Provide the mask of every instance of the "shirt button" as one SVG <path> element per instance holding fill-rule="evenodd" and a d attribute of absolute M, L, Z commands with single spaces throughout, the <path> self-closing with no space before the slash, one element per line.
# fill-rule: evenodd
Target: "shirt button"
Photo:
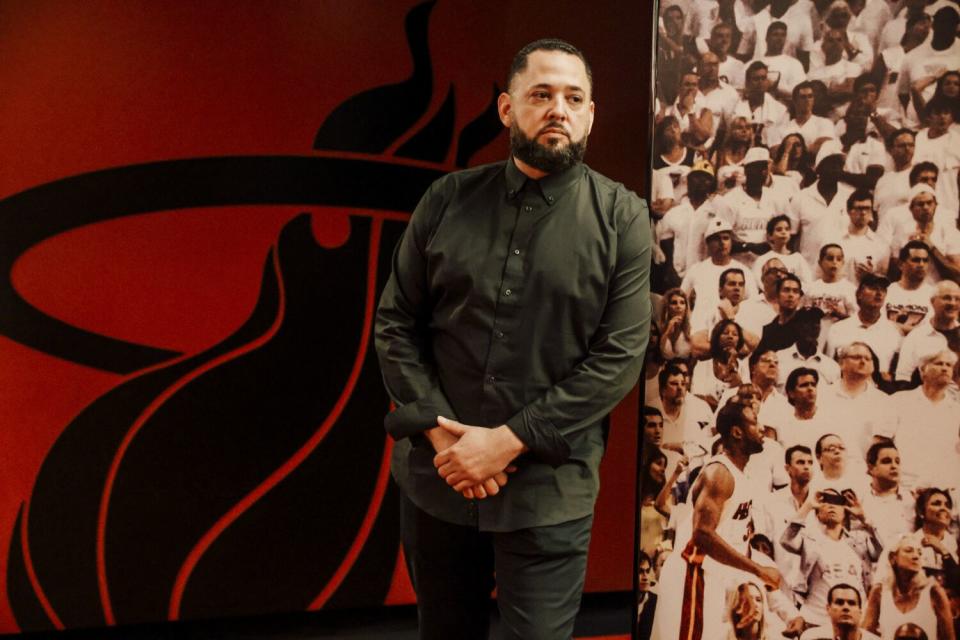
<path fill-rule="evenodd" d="M 530 206 L 525 206 L 524 209 L 526 212 L 530 212 L 532 211 L 532 207 Z"/>
<path fill-rule="evenodd" d="M 487 377 L 486 381 L 490 384 L 496 383 L 495 382 L 496 380 L 494 376 L 490 375 L 492 376 L 487 376 Z"/>
<path fill-rule="evenodd" d="M 516 255 L 520 255 L 520 253 L 521 253 L 519 249 L 514 249 L 513 253 Z"/>
<path fill-rule="evenodd" d="M 548 196 L 547 199 L 548 202 L 552 204 L 554 201 L 554 197 L 552 196 Z"/>
<path fill-rule="evenodd" d="M 500 332 L 499 330 L 495 332 L 495 336 L 498 338 L 503 338 L 505 334 L 501 331 Z"/>
<path fill-rule="evenodd" d="M 512 290 L 510 289 L 506 289 L 504 292 L 505 296 L 511 296 L 512 294 Z"/>

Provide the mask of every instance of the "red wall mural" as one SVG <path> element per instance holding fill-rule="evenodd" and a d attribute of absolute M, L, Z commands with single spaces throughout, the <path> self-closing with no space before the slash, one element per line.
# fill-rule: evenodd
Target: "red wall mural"
<path fill-rule="evenodd" d="M 576 3 L 397 1 L 386 3 L 265 3 L 35 2 L 0 7 L 0 151 L 0 395 L 0 633 L 407 602 L 413 597 L 399 556 L 397 498 L 387 470 L 391 443 L 384 435 L 381 416 L 389 409 L 370 342 L 371 314 L 408 214 L 429 183 L 451 169 L 502 159 L 507 145 L 493 107 L 511 56 L 524 42 L 556 34 L 583 46 L 595 66 L 598 117 L 587 161 L 642 193 L 646 151 L 649 20 L 631 4 L 605 14 Z M 631 397 L 614 413 L 587 584 L 593 591 L 631 588 L 637 398 Z"/>

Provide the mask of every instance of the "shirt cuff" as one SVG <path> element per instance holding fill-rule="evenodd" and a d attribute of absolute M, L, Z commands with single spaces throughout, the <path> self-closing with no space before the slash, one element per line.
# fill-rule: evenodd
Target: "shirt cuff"
<path fill-rule="evenodd" d="M 524 410 L 520 412 L 506 422 L 506 424 L 528 449 L 530 455 L 539 461 L 548 464 L 553 467 L 558 467 L 567 461 L 571 452 L 570 445 L 551 422 L 547 419 L 530 416 L 528 411 Z"/>
<path fill-rule="evenodd" d="M 437 426 L 437 417 L 441 416 L 452 419 L 457 417 L 440 387 L 434 387 L 426 395 L 415 401 L 403 405 L 386 415 L 384 422 L 385 430 L 395 441 L 420 434 L 427 430 Z"/>

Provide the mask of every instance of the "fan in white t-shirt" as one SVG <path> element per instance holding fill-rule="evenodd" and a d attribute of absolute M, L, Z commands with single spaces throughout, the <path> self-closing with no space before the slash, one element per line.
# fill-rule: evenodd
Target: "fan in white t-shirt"
<path fill-rule="evenodd" d="M 900 279 L 888 287 L 885 309 L 887 318 L 896 324 L 902 334 L 906 335 L 932 312 L 931 299 L 934 293 L 934 286 L 925 282 L 930 263 L 930 250 L 926 244 L 918 240 L 910 240 L 900 250 L 897 261 L 901 275 Z"/>

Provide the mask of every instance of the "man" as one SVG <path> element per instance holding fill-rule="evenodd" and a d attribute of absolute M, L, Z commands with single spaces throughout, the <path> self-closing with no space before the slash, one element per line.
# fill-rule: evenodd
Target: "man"
<path fill-rule="evenodd" d="M 840 368 L 833 359 L 819 351 L 819 336 L 822 323 L 811 316 L 794 326 L 794 344 L 777 351 L 779 362 L 779 374 L 778 387 L 783 388 L 790 373 L 801 366 L 813 369 L 818 372 L 820 384 L 831 385 L 840 378 Z"/>
<path fill-rule="evenodd" d="M 713 310 L 705 305 L 698 305 L 691 319 L 691 324 L 694 331 L 691 337 L 691 352 L 694 357 L 701 359 L 710 355 L 710 335 L 715 325 L 726 319 L 733 320 L 739 323 L 738 317 L 745 290 L 745 276 L 740 268 L 730 268 L 721 273 L 719 285 L 719 302 Z M 751 352 L 756 346 L 759 340 L 759 335 L 741 325 L 745 346 Z"/>
<path fill-rule="evenodd" d="M 704 104 L 703 96 L 698 89 L 699 77 L 696 72 L 689 71 L 682 74 L 676 100 L 666 111 L 665 115 L 677 117 L 681 130 L 686 136 L 692 146 L 704 145 L 712 139 L 715 129 L 712 111 Z"/>
<path fill-rule="evenodd" d="M 819 309 L 808 307 L 799 307 L 803 296 L 803 289 L 799 277 L 791 273 L 784 273 L 777 281 L 776 287 L 777 299 L 777 315 L 767 324 L 763 328 L 759 348 L 766 348 L 778 351 L 786 349 L 795 344 L 798 336 L 797 331 L 800 326 L 809 322 L 819 322 L 824 313 Z"/>
<path fill-rule="evenodd" d="M 681 459 L 683 450 L 681 442 L 663 442 L 664 424 L 662 413 L 658 408 L 650 406 L 643 406 L 641 416 L 643 449 L 644 453 L 658 449 L 666 455 L 667 461 L 666 476 L 670 477 L 677 463 Z"/>
<path fill-rule="evenodd" d="M 698 65 L 699 77 L 699 89 L 702 96 L 703 104 L 713 113 L 713 134 L 715 135 L 719 127 L 728 120 L 736 104 L 739 100 L 739 93 L 729 82 L 720 78 L 720 58 L 711 51 L 703 52 Z M 709 144 L 704 145 L 708 148 Z"/>
<path fill-rule="evenodd" d="M 960 351 L 960 293 L 960 286 L 951 281 L 942 281 L 936 286 L 930 299 L 933 314 L 919 323 L 903 341 L 896 370 L 896 381 L 910 382 L 922 358 L 946 349 Z"/>
<path fill-rule="evenodd" d="M 658 376 L 659 395 L 650 402 L 651 406 L 659 410 L 662 416 L 663 432 L 661 447 L 672 451 L 683 452 L 683 443 L 700 442 L 708 439 L 709 431 L 707 427 L 713 423 L 712 411 L 705 401 L 689 393 L 689 372 L 685 365 L 681 367 L 679 362 L 671 361 L 663 368 Z"/>
<path fill-rule="evenodd" d="M 932 29 L 932 36 L 924 43 L 912 50 L 904 59 L 898 87 L 898 93 L 912 100 L 918 113 L 923 113 L 923 106 L 934 96 L 936 81 L 945 71 L 960 69 L 960 43 L 957 39 L 957 26 L 960 21 L 960 10 L 946 2 L 933 16 Z"/>
<path fill-rule="evenodd" d="M 899 350 L 902 338 L 899 328 L 884 315 L 884 307 L 889 280 L 882 276 L 867 274 L 859 283 L 856 293 L 858 308 L 857 313 L 832 325 L 828 333 L 825 352 L 828 356 L 835 357 L 849 345 L 858 341 L 866 343 L 878 357 L 881 377 L 892 381 L 891 366 L 894 357 Z"/>
<path fill-rule="evenodd" d="M 936 192 L 938 188 L 939 176 L 939 169 L 936 164 L 926 161 L 922 161 L 914 164 L 909 171 L 907 179 L 908 185 L 901 194 L 903 204 L 890 207 L 881 219 L 877 231 L 889 242 L 892 238 L 894 229 L 903 224 L 909 225 L 912 221 L 912 215 L 910 211 L 910 195 L 912 187 L 918 184 L 925 184 Z"/>
<path fill-rule="evenodd" d="M 913 186 L 909 193 L 909 206 L 911 217 L 910 221 L 902 220 L 892 229 L 891 251 L 895 253 L 910 240 L 920 240 L 929 247 L 934 268 L 928 271 L 927 280 L 932 283 L 945 279 L 960 281 L 960 231 L 936 216 L 937 206 L 937 194 L 930 186 L 920 183 Z"/>
<path fill-rule="evenodd" d="M 815 155 L 825 140 L 837 139 L 835 125 L 829 119 L 813 113 L 815 94 L 814 86 L 808 81 L 802 81 L 795 85 L 791 93 L 794 117 L 777 130 L 776 134 L 770 139 L 772 144 L 778 145 L 788 135 L 798 133 L 803 136 L 808 152 Z"/>
<path fill-rule="evenodd" d="M 710 162 L 702 159 L 695 162 L 687 176 L 687 193 L 683 200 L 669 210 L 657 224 L 657 236 L 667 257 L 672 258 L 672 263 L 677 274 L 681 278 L 685 277 L 687 268 L 706 258 L 705 247 L 701 256 L 702 235 L 709 221 L 716 217 L 714 202 L 710 197 L 716 189 L 716 181 L 713 167 Z"/>
<path fill-rule="evenodd" d="M 784 49 L 788 39 L 788 24 L 778 20 L 771 23 L 766 31 L 766 53 L 755 58 L 767 65 L 768 71 L 777 74 L 777 79 L 773 92 L 776 97 L 785 103 L 789 103 L 795 87 L 806 80 L 806 74 L 800 61 L 794 56 L 786 54 Z"/>
<path fill-rule="evenodd" d="M 841 374 L 840 380 L 824 392 L 823 403 L 835 415 L 843 416 L 843 420 L 836 423 L 833 428 L 847 444 L 850 450 L 850 458 L 855 467 L 862 469 L 866 452 L 872 442 L 872 434 L 890 420 L 894 408 L 888 395 L 879 389 L 873 380 L 875 355 L 869 345 L 861 341 L 852 341 L 839 351 Z"/>
<path fill-rule="evenodd" d="M 396 439 L 391 472 L 405 495 L 401 519 L 404 546 L 417 596 L 421 638 L 487 637 L 490 592 L 496 586 L 505 637 L 570 637 L 582 590 L 603 440 L 601 420 L 636 383 L 641 368 L 650 319 L 648 276 L 650 253 L 649 219 L 643 200 L 580 163 L 594 118 L 590 69 L 581 51 L 561 40 L 539 40 L 518 51 L 497 106 L 501 120 L 510 130 L 511 157 L 507 161 L 451 174 L 434 183 L 420 202 L 399 245 L 377 313 L 376 344 L 386 386 L 398 408 L 384 420 L 388 433 Z"/>
<path fill-rule="evenodd" d="M 812 486 L 815 491 L 831 488 L 836 490 L 842 494 L 852 491 L 859 498 L 867 494 L 867 484 L 862 461 L 858 465 L 851 464 L 849 450 L 843 439 L 835 433 L 824 433 L 817 440 L 814 447 L 814 453 L 817 461 L 818 471 Z"/>
<path fill-rule="evenodd" d="M 915 132 L 910 129 L 901 128 L 895 131 L 886 139 L 886 148 L 893 163 L 892 170 L 886 171 L 877 181 L 874 194 L 877 212 L 878 226 L 883 224 L 889 210 L 907 203 L 906 195 L 910 189 L 909 175 L 912 167 L 915 148 Z"/>
<path fill-rule="evenodd" d="M 816 369 L 801 367 L 792 371 L 786 380 L 785 389 L 788 401 L 793 408 L 793 414 L 779 427 L 778 438 L 785 449 L 800 444 L 812 449 L 820 436 L 832 430 L 835 416 L 827 410 L 818 406 L 818 385 L 820 377 Z"/>
<path fill-rule="evenodd" d="M 755 14 L 749 24 L 745 29 L 746 33 L 739 50 L 745 53 L 755 42 L 754 57 L 778 55 L 770 52 L 770 32 L 776 24 L 790 25 L 791 29 L 788 33 L 784 32 L 784 41 L 780 51 L 787 56 L 796 57 L 804 66 L 808 63 L 809 55 L 814 43 L 812 21 L 808 3 L 793 0 L 772 0 L 769 5 Z"/>
<path fill-rule="evenodd" d="M 751 147 L 743 159 L 745 182 L 716 199 L 716 212 L 731 224 L 739 245 L 734 257 L 751 268 L 757 255 L 749 250 L 766 243 L 766 226 L 768 221 L 777 215 L 789 212 L 789 195 L 782 191 L 766 185 L 770 176 L 770 153 L 765 147 Z M 796 220 L 790 222 L 795 226 Z"/>
<path fill-rule="evenodd" d="M 863 498 L 864 510 L 876 524 L 878 536 L 885 546 L 902 534 L 909 533 L 913 530 L 913 520 L 915 516 L 915 500 L 912 493 L 903 489 L 900 482 L 901 477 L 900 473 L 901 461 L 899 451 L 892 440 L 880 439 L 870 446 L 866 454 L 867 471 L 871 479 L 869 492 Z"/>
<path fill-rule="evenodd" d="M 921 359 L 920 374 L 921 384 L 918 388 L 896 393 L 896 421 L 881 426 L 873 435 L 894 440 L 902 458 L 902 483 L 910 489 L 934 486 L 954 490 L 960 488 L 960 455 L 958 451 L 958 417 L 960 413 L 960 404 L 946 392 L 953 382 L 953 374 L 957 361 L 957 353 L 945 349 Z"/>
<path fill-rule="evenodd" d="M 656 576 L 651 558 L 643 551 L 639 549 L 637 564 L 638 569 L 637 584 L 638 597 L 637 601 L 636 624 L 636 638 L 649 638 L 653 624 L 654 614 L 659 596 L 651 590 L 656 583 Z"/>
<path fill-rule="evenodd" d="M 848 196 L 846 207 L 848 216 L 834 237 L 827 239 L 840 245 L 843 250 L 845 265 L 843 276 L 851 282 L 856 283 L 869 274 L 883 274 L 887 273 L 890 252 L 888 243 L 871 229 L 874 218 L 873 197 L 869 190 L 858 189 Z M 827 237 L 825 229 L 822 234 Z"/>
<path fill-rule="evenodd" d="M 781 577 L 775 568 L 758 564 L 748 556 L 748 547 L 753 499 L 744 469 L 752 455 L 761 451 L 764 437 L 750 404 L 731 399 L 717 414 L 717 428 L 723 451 L 706 462 L 691 490 L 692 524 L 678 529 L 690 532 L 689 539 L 678 538 L 675 552 L 670 555 L 661 571 L 660 592 L 674 594 L 658 603 L 652 638 L 656 640 L 687 638 L 699 639 L 704 630 L 717 629 L 722 621 L 726 589 L 743 581 L 747 575 L 758 577 L 768 588 L 779 589 Z"/>
<path fill-rule="evenodd" d="M 745 81 L 745 64 L 730 53 L 734 34 L 733 26 L 725 23 L 720 23 L 712 27 L 707 45 L 710 52 L 716 55 L 719 61 L 719 76 L 736 89 L 743 90 Z"/>
<path fill-rule="evenodd" d="M 746 81 L 742 99 L 735 105 L 732 117 L 745 117 L 750 122 L 754 132 L 754 144 L 768 146 L 772 144 L 771 137 L 788 119 L 788 112 L 786 107 L 768 93 L 768 70 L 766 65 L 762 62 L 754 60 L 748 67 L 746 73 Z"/>
<path fill-rule="evenodd" d="M 838 142 L 831 139 L 822 144 L 817 153 L 815 167 L 818 178 L 815 183 L 803 189 L 793 200 L 794 218 L 798 220 L 799 250 L 813 270 L 816 268 L 820 247 L 825 243 L 820 232 L 820 226 L 830 231 L 836 229 L 838 222 L 846 218 L 845 207 L 847 199 L 855 189 L 840 182 L 844 161 L 843 151 Z"/>
<path fill-rule="evenodd" d="M 687 295 L 694 309 L 701 306 L 712 310 L 719 302 L 718 284 L 720 275 L 729 268 L 737 268 L 744 272 L 745 288 L 744 297 L 748 298 L 758 292 L 758 286 L 751 271 L 741 262 L 731 257 L 733 242 L 732 226 L 726 219 L 718 217 L 709 220 L 705 232 L 705 239 L 709 257 L 689 267 L 680 286 Z"/>
<path fill-rule="evenodd" d="M 888 162 L 886 149 L 877 132 L 869 130 L 871 112 L 869 106 L 854 98 L 837 127 L 839 139 L 846 154 L 844 179 L 849 183 L 866 190 L 872 190 L 879 178 L 883 173 Z M 858 76 L 858 81 L 867 76 Z"/>
<path fill-rule="evenodd" d="M 801 636 L 800 640 L 879 640 L 878 636 L 859 626 L 862 615 L 862 602 L 861 589 L 850 584 L 841 582 L 836 584 L 829 589 L 827 596 L 827 614 L 830 620 L 830 626 L 820 626 L 809 629 Z"/>
<path fill-rule="evenodd" d="M 779 258 L 774 257 L 766 260 L 761 267 L 760 278 L 762 288 L 761 295 L 752 297 L 741 304 L 741 308 L 738 314 L 738 323 L 758 335 L 762 335 L 763 327 L 776 317 L 778 313 L 778 299 L 777 284 L 782 276 L 788 272 L 784 262 Z"/>
<path fill-rule="evenodd" d="M 901 122 L 901 116 L 899 110 L 879 105 L 879 88 L 876 76 L 872 73 L 864 73 L 856 78 L 853 85 L 854 95 L 851 107 L 855 105 L 862 109 L 865 119 L 863 123 L 864 128 L 863 133 L 871 138 L 875 137 L 881 141 L 885 141 L 896 132 L 896 128 Z M 847 131 L 848 124 L 842 121 L 837 124 L 837 135 L 842 138 Z"/>
<path fill-rule="evenodd" d="M 930 300 L 934 292 L 933 286 L 925 282 L 930 261 L 929 248 L 920 240 L 910 240 L 900 250 L 897 259 L 900 271 L 900 279 L 888 288 L 886 303 L 886 314 L 888 319 L 895 323 L 905 337 L 931 312 Z"/>
<path fill-rule="evenodd" d="M 836 122 L 853 97 L 853 85 L 855 80 L 863 71 L 862 67 L 844 56 L 848 42 L 848 34 L 844 29 L 830 28 L 824 32 L 819 51 L 815 50 L 811 56 L 811 65 L 806 78 L 811 81 L 816 80 L 822 81 L 828 88 L 827 101 L 831 108 L 830 117 Z"/>

